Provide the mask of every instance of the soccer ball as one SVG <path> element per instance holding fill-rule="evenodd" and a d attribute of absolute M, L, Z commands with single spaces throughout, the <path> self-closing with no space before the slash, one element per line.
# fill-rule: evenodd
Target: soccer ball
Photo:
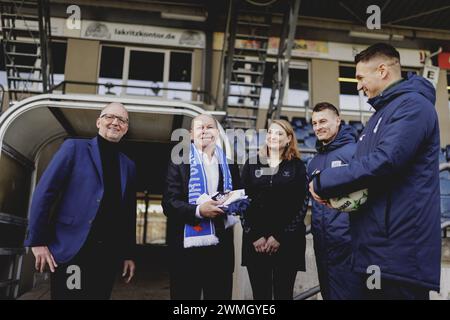
<path fill-rule="evenodd" d="M 350 212 L 358 210 L 367 200 L 368 196 L 368 189 L 361 189 L 363 190 L 356 191 L 347 195 L 344 195 L 339 197 L 333 198 L 329 200 L 331 206 L 335 209 L 339 211 Z"/>

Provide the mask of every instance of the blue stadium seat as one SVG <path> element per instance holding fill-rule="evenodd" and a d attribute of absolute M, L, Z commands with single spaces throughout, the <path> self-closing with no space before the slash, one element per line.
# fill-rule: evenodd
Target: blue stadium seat
<path fill-rule="evenodd" d="M 446 160 L 446 156 L 445 149 L 441 149 L 443 150 L 440 150 L 439 155 L 439 163 L 443 163 L 447 162 Z"/>
<path fill-rule="evenodd" d="M 305 145 L 309 148 L 315 148 L 316 140 L 316 138 L 312 136 L 310 136 L 305 139 Z"/>
<path fill-rule="evenodd" d="M 440 181 L 440 189 L 441 209 L 441 217 L 444 218 L 450 218 L 450 179 L 441 178 Z"/>
<path fill-rule="evenodd" d="M 291 125 L 295 128 L 302 128 L 306 123 L 306 119 L 302 117 L 293 117 L 291 121 Z"/>
<path fill-rule="evenodd" d="M 301 153 L 301 160 L 304 162 L 305 166 L 308 166 L 309 162 L 313 159 L 314 155 L 315 154 L 307 153 Z"/>
<path fill-rule="evenodd" d="M 350 120 L 349 123 L 349 125 L 353 127 L 358 133 L 359 134 L 361 133 L 364 128 L 364 126 L 360 121 Z"/>
<path fill-rule="evenodd" d="M 307 131 L 303 129 L 297 128 L 295 129 L 295 133 L 297 140 L 297 141 L 302 140 L 304 140 L 307 136 L 308 138 L 309 134 L 308 131 Z"/>
<path fill-rule="evenodd" d="M 440 178 L 447 179 L 449 179 L 450 181 L 450 171 L 444 170 L 446 171 L 441 171 L 440 174 Z"/>
<path fill-rule="evenodd" d="M 303 129 L 306 130 L 308 130 L 306 131 L 310 134 L 314 134 L 314 132 L 313 128 L 311 124 L 306 124 Z"/>

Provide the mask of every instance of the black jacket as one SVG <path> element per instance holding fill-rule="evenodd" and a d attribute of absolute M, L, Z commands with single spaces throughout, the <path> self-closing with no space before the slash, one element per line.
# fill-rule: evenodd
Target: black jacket
<path fill-rule="evenodd" d="M 244 227 L 242 257 L 242 265 L 266 263 L 273 263 L 280 265 L 294 266 L 301 270 L 305 270 L 305 232 L 304 217 L 306 209 L 306 169 L 301 159 L 285 160 L 280 163 L 278 172 L 272 175 L 261 175 L 261 170 L 270 170 L 267 165 L 262 165 L 259 156 L 255 165 L 255 159 L 248 160 L 243 169 L 242 180 L 246 192 L 252 201 L 244 216 Z M 262 237 L 272 236 L 281 244 L 277 253 L 271 256 L 264 254 L 256 253 L 252 243 Z"/>
<path fill-rule="evenodd" d="M 168 223 L 167 240 L 169 248 L 169 258 L 170 268 L 184 268 L 193 267 L 199 263 L 198 258 L 200 256 L 206 260 L 210 265 L 215 264 L 218 270 L 233 272 L 234 268 L 234 257 L 233 234 L 232 228 L 224 229 L 217 228 L 216 223 L 216 235 L 219 239 L 219 244 L 215 246 L 202 247 L 198 248 L 183 248 L 184 230 L 185 224 L 197 225 L 198 219 L 195 215 L 196 205 L 188 203 L 188 186 L 190 175 L 190 164 L 184 164 L 177 165 L 170 160 L 167 173 L 166 185 L 163 196 L 162 204 L 164 213 L 168 218 Z M 241 188 L 239 172 L 237 165 L 229 165 L 234 190 Z M 219 176 L 218 192 L 223 188 L 223 175 L 219 166 L 220 178 Z M 216 222 L 223 224 L 223 217 L 218 217 Z"/>

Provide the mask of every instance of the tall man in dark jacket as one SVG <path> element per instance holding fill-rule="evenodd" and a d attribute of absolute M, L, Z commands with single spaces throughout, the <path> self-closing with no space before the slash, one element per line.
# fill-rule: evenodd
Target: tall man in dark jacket
<path fill-rule="evenodd" d="M 350 213 L 353 250 L 353 270 L 365 275 L 367 288 L 365 298 L 374 299 L 429 299 L 429 290 L 439 290 L 441 253 L 438 152 L 440 148 L 438 120 L 435 108 L 435 91 L 430 81 L 415 75 L 408 75 L 407 79 L 402 79 L 399 52 L 390 45 L 380 43 L 371 46 L 355 56 L 358 90 L 364 90 L 375 112 L 368 122 L 358 141 L 355 157 L 347 166 L 324 169 L 310 184 L 310 190 L 314 198 L 319 201 L 365 188 L 369 190 L 367 203 L 358 212 Z"/>
<path fill-rule="evenodd" d="M 191 143 L 186 152 L 190 153 L 188 159 L 179 164 L 173 158 L 169 162 L 166 185 L 162 202 L 164 213 L 168 218 L 168 234 L 170 281 L 170 294 L 172 300 L 199 300 L 203 294 L 203 299 L 226 300 L 231 299 L 234 263 L 233 228 L 224 226 L 227 218 L 223 211 L 219 206 L 221 202 L 212 200 L 198 205 L 195 200 L 204 193 L 212 196 L 215 192 L 228 191 L 240 188 L 240 180 L 238 166 L 229 164 L 222 150 L 216 146 L 219 133 L 216 120 L 210 115 L 203 114 L 193 118 L 191 126 Z M 181 156 L 186 159 L 186 153 Z"/>
<path fill-rule="evenodd" d="M 127 111 L 121 103 L 110 103 L 102 110 L 97 120 L 98 135 L 92 139 L 67 139 L 55 155 L 42 176 L 34 192 L 30 212 L 30 220 L 25 245 L 31 248 L 36 260 L 36 269 L 42 271 L 47 264 L 51 271 L 51 299 L 109 299 L 117 270 L 123 265 L 123 275 L 127 275 L 127 283 L 134 275 L 133 249 L 135 242 L 136 195 L 135 188 L 135 164 L 119 150 L 119 142 L 128 130 L 129 120 Z M 51 210 L 55 205 L 56 209 L 51 217 Z"/>
<path fill-rule="evenodd" d="M 312 205 L 312 232 L 314 239 L 314 248 L 322 297 L 327 300 L 357 299 L 361 294 L 360 277 L 355 273 L 351 271 L 351 240 L 349 218 L 348 213 L 339 211 L 313 200 Z M 351 126 L 342 125 L 338 109 L 333 105 L 323 101 L 314 107 L 312 115 L 312 125 L 317 138 L 316 148 L 318 152 L 308 165 L 308 175 L 310 179 L 314 172 L 321 171 L 327 168 L 332 168 L 347 165 L 355 153 L 357 136 L 355 131 Z"/>

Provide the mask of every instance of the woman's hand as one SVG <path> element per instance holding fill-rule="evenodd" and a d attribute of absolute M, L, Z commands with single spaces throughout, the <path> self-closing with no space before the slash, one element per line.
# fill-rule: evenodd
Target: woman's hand
<path fill-rule="evenodd" d="M 264 253 L 266 248 L 266 243 L 267 241 L 265 237 L 262 237 L 260 238 L 254 242 L 253 243 L 254 249 L 255 247 L 256 252 L 260 253 Z"/>
<path fill-rule="evenodd" d="M 280 243 L 272 236 L 271 236 L 267 239 L 265 252 L 269 254 L 269 255 L 273 254 L 277 252 L 280 246 Z"/>

